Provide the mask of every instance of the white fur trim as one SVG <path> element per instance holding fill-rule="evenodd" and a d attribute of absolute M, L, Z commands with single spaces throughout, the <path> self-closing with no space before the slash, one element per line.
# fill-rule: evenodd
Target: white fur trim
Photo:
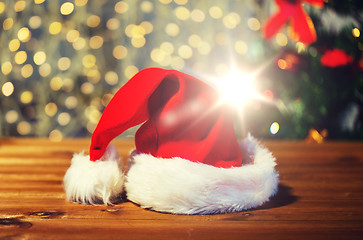
<path fill-rule="evenodd" d="M 109 146 L 101 159 L 94 162 L 90 161 L 90 157 L 82 152 L 73 156 L 71 165 L 64 177 L 64 186 L 66 194 L 66 199 L 69 201 L 77 202 L 85 204 L 97 204 L 101 203 L 108 204 L 112 204 L 112 200 L 119 197 L 123 190 L 124 177 L 124 173 L 121 159 L 119 158 L 115 146 Z"/>
<path fill-rule="evenodd" d="M 276 193 L 279 181 L 278 174 L 273 167 L 276 165 L 274 156 L 265 148 L 259 145 L 257 141 L 249 135 L 240 145 L 242 152 L 248 154 L 243 158 L 245 166 L 227 169 L 223 168 L 217 168 L 206 164 L 196 163 L 180 158 L 174 158 L 168 159 L 156 158 L 147 154 L 134 154 L 130 160 L 130 166 L 125 185 L 128 199 L 138 204 L 142 207 L 151 209 L 156 211 L 173 213 L 178 214 L 209 214 L 239 211 L 260 206 Z"/>

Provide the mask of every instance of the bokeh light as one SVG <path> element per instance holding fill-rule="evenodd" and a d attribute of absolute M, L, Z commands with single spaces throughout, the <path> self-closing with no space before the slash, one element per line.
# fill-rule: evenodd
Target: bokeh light
<path fill-rule="evenodd" d="M 71 65 L 71 59 L 67 57 L 63 57 L 59 59 L 58 62 L 58 67 L 61 71 L 65 71 L 69 69 Z"/>
<path fill-rule="evenodd" d="M 25 27 L 21 28 L 18 32 L 18 39 L 22 42 L 27 42 L 29 41 L 31 37 L 31 33 L 27 27 Z"/>
<path fill-rule="evenodd" d="M 85 6 L 88 2 L 88 0 L 75 0 L 75 5 L 79 7 Z"/>
<path fill-rule="evenodd" d="M 20 46 L 20 41 L 18 39 L 14 39 L 10 41 L 9 44 L 9 50 L 12 52 L 14 52 L 18 50 Z"/>
<path fill-rule="evenodd" d="M 3 28 L 4 30 L 8 30 L 11 29 L 14 23 L 13 18 L 6 18 L 3 23 Z"/>
<path fill-rule="evenodd" d="M 212 18 L 217 19 L 222 18 L 223 14 L 223 12 L 221 8 L 217 6 L 213 6 L 209 9 L 209 13 Z"/>
<path fill-rule="evenodd" d="M 88 17 L 87 21 L 87 25 L 92 28 L 94 28 L 98 26 L 100 24 L 101 20 L 99 16 L 95 15 L 92 15 Z"/>
<path fill-rule="evenodd" d="M 279 124 L 277 122 L 273 122 L 270 127 L 270 133 L 274 135 L 277 134 L 280 128 Z"/>
<path fill-rule="evenodd" d="M 24 65 L 21 69 L 21 75 L 25 78 L 29 78 L 33 73 L 33 68 L 31 64 L 28 64 Z"/>
<path fill-rule="evenodd" d="M 72 13 L 74 9 L 74 7 L 73 3 L 69 2 L 66 2 L 62 4 L 60 10 L 61 14 L 64 15 L 68 15 Z"/>
<path fill-rule="evenodd" d="M 53 91 L 57 91 L 61 89 L 63 85 L 63 81 L 61 77 L 57 76 L 53 77 L 50 81 L 50 87 Z"/>
<path fill-rule="evenodd" d="M 14 8 L 15 12 L 20 12 L 24 10 L 26 6 L 26 1 L 22 0 L 17 0 L 14 5 Z"/>
<path fill-rule="evenodd" d="M 46 77 L 51 74 L 52 69 L 49 63 L 45 63 L 39 66 L 39 73 L 42 77 Z"/>
<path fill-rule="evenodd" d="M 36 29 L 40 27 L 42 23 L 42 20 L 40 16 L 31 16 L 33 17 L 29 18 L 29 25 L 32 29 Z"/>
<path fill-rule="evenodd" d="M 277 33 L 276 36 L 276 41 L 279 46 L 283 47 L 287 45 L 288 41 L 288 39 L 286 35 L 282 33 Z"/>
<path fill-rule="evenodd" d="M 29 125 L 31 124 L 25 121 L 22 121 L 18 123 L 17 128 L 17 132 L 21 135 L 26 135 L 30 134 L 30 133 L 32 129 L 31 125 Z"/>
<path fill-rule="evenodd" d="M 57 105 L 53 102 L 51 102 L 47 104 L 46 105 L 44 109 L 45 113 L 50 117 L 56 116 L 54 115 L 57 113 L 58 109 Z"/>
<path fill-rule="evenodd" d="M 113 50 L 113 56 L 117 59 L 122 59 L 126 57 L 128 52 L 127 48 L 121 45 L 117 45 L 119 46 L 115 46 Z"/>
<path fill-rule="evenodd" d="M 20 51 L 16 53 L 14 57 L 14 61 L 18 64 L 23 64 L 27 59 L 27 53 L 24 51 Z"/>
<path fill-rule="evenodd" d="M 46 55 L 44 51 L 39 51 L 35 53 L 33 57 L 34 63 L 37 65 L 42 65 L 46 60 Z"/>
<path fill-rule="evenodd" d="M 27 104 L 31 102 L 32 102 L 33 98 L 33 93 L 30 91 L 25 91 L 23 92 L 22 92 L 20 96 L 20 100 L 23 104 Z"/>
<path fill-rule="evenodd" d="M 62 24 L 59 22 L 52 22 L 49 26 L 49 33 L 53 35 L 59 34 L 61 32 L 62 28 Z"/>
<path fill-rule="evenodd" d="M 361 37 L 360 36 L 360 30 L 357 28 L 353 28 L 352 33 L 353 36 L 357 38 Z"/>
<path fill-rule="evenodd" d="M 2 91 L 3 95 L 8 97 L 9 96 L 14 92 L 14 86 L 11 82 L 8 82 L 4 83 L 2 87 Z"/>
<path fill-rule="evenodd" d="M 7 61 L 3 63 L 2 62 L 1 68 L 1 72 L 5 75 L 9 75 L 7 74 L 11 73 L 13 67 L 12 66 L 11 62 Z"/>
<path fill-rule="evenodd" d="M 61 131 L 57 129 L 56 129 L 52 131 L 51 131 L 49 135 L 49 140 L 52 142 L 61 142 L 63 138 L 63 135 Z"/>
<path fill-rule="evenodd" d="M 17 122 L 17 121 L 19 117 L 19 115 L 17 111 L 13 110 L 9 110 L 5 115 L 5 119 L 9 124 L 13 124 L 13 123 Z"/>
<path fill-rule="evenodd" d="M 128 11 L 129 7 L 127 3 L 123 1 L 120 1 L 116 3 L 114 8 L 115 12 L 119 13 L 120 14 L 126 13 Z"/>

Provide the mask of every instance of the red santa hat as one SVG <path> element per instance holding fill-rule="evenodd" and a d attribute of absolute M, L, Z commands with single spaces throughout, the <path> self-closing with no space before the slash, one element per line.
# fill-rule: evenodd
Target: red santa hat
<path fill-rule="evenodd" d="M 129 200 L 151 210 L 180 214 L 206 214 L 239 211 L 259 206 L 276 193 L 278 184 L 278 175 L 274 168 L 275 159 L 270 152 L 250 136 L 239 143 L 234 133 L 232 109 L 227 103 L 222 102 L 218 91 L 205 83 L 189 75 L 173 70 L 167 70 L 156 68 L 149 68 L 141 71 L 128 81 L 115 95 L 106 108 L 93 134 L 89 156 L 82 153 L 74 155 L 71 166 L 64 177 L 64 183 L 67 200 L 88 204 L 96 204 L 100 203 L 111 204 L 113 199 L 119 197 L 124 190 Z M 135 136 L 136 149 L 130 154 L 128 173 L 123 170 L 122 161 L 118 156 L 115 148 L 109 145 L 110 141 L 129 128 L 142 123 Z"/>

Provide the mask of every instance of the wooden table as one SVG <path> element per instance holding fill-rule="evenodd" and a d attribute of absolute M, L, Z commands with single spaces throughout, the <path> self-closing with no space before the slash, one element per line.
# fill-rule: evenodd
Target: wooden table
<path fill-rule="evenodd" d="M 262 142 L 276 155 L 281 181 L 278 194 L 271 201 L 260 208 L 243 212 L 228 214 L 200 216 L 175 215 L 159 213 L 142 209 L 131 202 L 126 202 L 113 206 L 85 206 L 66 202 L 62 184 L 64 174 L 69 165 L 72 154 L 89 148 L 90 139 L 71 139 L 56 143 L 50 142 L 46 139 L 0 139 L 0 239 L 363 239 L 363 143 L 332 142 L 320 144 L 284 141 L 270 141 Z M 126 160 L 128 153 L 133 146 L 133 141 L 120 139 L 113 142 L 118 148 L 119 152 Z"/>

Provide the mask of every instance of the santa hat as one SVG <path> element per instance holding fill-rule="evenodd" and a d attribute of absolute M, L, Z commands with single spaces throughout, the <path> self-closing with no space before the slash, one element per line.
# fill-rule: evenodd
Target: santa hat
<path fill-rule="evenodd" d="M 89 156 L 82 153 L 74 155 L 71 166 L 64 177 L 64 183 L 67 200 L 87 204 L 110 203 L 125 191 L 129 200 L 143 207 L 157 211 L 181 214 L 207 214 L 239 211 L 260 206 L 277 192 L 278 175 L 274 168 L 275 159 L 270 152 L 250 136 L 239 143 L 234 133 L 232 109 L 227 103 L 221 101 L 218 91 L 205 83 L 189 75 L 173 70 L 150 68 L 141 71 L 128 81 L 115 95 L 106 108 L 93 134 Z M 142 123 L 135 136 L 136 149 L 130 154 L 128 173 L 124 172 L 121 159 L 117 155 L 115 147 L 108 147 L 111 140 L 129 128 Z"/>

